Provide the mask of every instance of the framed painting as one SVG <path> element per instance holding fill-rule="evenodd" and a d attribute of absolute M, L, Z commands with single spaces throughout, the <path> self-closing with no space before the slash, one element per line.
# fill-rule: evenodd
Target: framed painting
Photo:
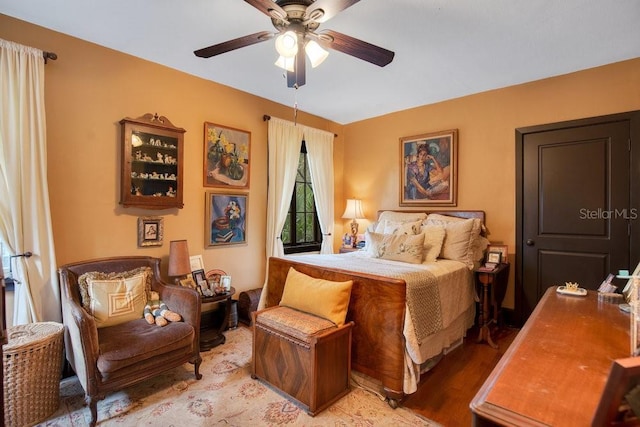
<path fill-rule="evenodd" d="M 400 138 L 400 155 L 401 159 L 400 172 L 400 206 L 457 206 L 457 129 Z"/>
<path fill-rule="evenodd" d="M 250 174 L 250 142 L 251 136 L 250 132 L 207 122 L 204 122 L 204 187 L 211 187 L 248 189 Z"/>
<path fill-rule="evenodd" d="M 138 217 L 138 247 L 158 246 L 162 246 L 163 242 L 163 217 Z"/>
<path fill-rule="evenodd" d="M 224 245 L 241 244 L 247 244 L 246 226 L 247 220 L 248 194 L 235 194 L 217 193 L 209 190 L 206 194 L 205 207 L 206 205 L 205 222 L 205 241 L 206 247 L 215 247 Z"/>

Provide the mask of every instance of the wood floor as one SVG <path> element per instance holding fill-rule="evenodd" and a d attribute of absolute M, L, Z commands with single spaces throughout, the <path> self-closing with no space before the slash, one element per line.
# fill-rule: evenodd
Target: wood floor
<path fill-rule="evenodd" d="M 518 330 L 505 327 L 501 327 L 492 331 L 492 339 L 500 348 L 494 349 L 485 342 L 476 344 L 478 333 L 477 327 L 469 330 L 463 344 L 445 357 L 430 371 L 425 374 L 421 380 L 417 392 L 408 396 L 401 405 L 447 427 L 466 426 L 472 426 L 472 418 L 469 404 L 475 395 L 516 336 Z"/>

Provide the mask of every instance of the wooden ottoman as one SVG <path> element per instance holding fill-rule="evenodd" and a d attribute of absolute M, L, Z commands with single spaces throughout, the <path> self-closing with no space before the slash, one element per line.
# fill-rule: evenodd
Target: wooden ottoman
<path fill-rule="evenodd" d="M 340 327 L 323 318 L 284 306 L 276 306 L 252 313 L 254 323 L 253 338 L 252 377 L 261 379 L 285 393 L 305 409 L 309 415 L 314 416 L 349 392 L 352 321 Z"/>

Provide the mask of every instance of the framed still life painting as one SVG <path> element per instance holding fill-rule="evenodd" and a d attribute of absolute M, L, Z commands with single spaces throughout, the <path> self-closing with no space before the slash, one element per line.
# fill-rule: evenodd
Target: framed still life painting
<path fill-rule="evenodd" d="M 206 194 L 205 207 L 206 205 L 205 224 L 205 243 L 207 247 L 214 247 L 223 245 L 240 244 L 245 244 L 247 241 L 246 230 L 247 218 L 248 194 L 234 194 L 216 193 L 209 190 Z"/>
<path fill-rule="evenodd" d="M 232 128 L 212 123 L 205 122 L 204 127 L 204 187 L 213 187 L 249 189 L 250 164 L 250 142 L 251 136 L 250 132 Z"/>
<path fill-rule="evenodd" d="M 400 206 L 457 206 L 457 129 L 400 138 L 401 175 L 400 180 Z"/>

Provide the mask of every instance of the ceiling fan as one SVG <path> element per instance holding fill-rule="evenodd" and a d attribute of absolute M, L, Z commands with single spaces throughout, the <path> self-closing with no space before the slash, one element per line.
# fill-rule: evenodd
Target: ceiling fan
<path fill-rule="evenodd" d="M 280 56 L 275 64 L 287 70 L 287 87 L 297 88 L 305 84 L 305 53 L 309 56 L 312 66 L 316 66 L 325 59 L 328 53 L 325 49 L 333 49 L 382 67 L 390 63 L 394 57 L 394 52 L 332 30 L 316 31 L 319 26 L 343 10 L 358 2 L 360 0 L 244 0 L 249 4 L 270 17 L 277 32 L 262 31 L 194 51 L 197 57 L 207 58 L 268 40 L 277 35 L 276 48 Z"/>

